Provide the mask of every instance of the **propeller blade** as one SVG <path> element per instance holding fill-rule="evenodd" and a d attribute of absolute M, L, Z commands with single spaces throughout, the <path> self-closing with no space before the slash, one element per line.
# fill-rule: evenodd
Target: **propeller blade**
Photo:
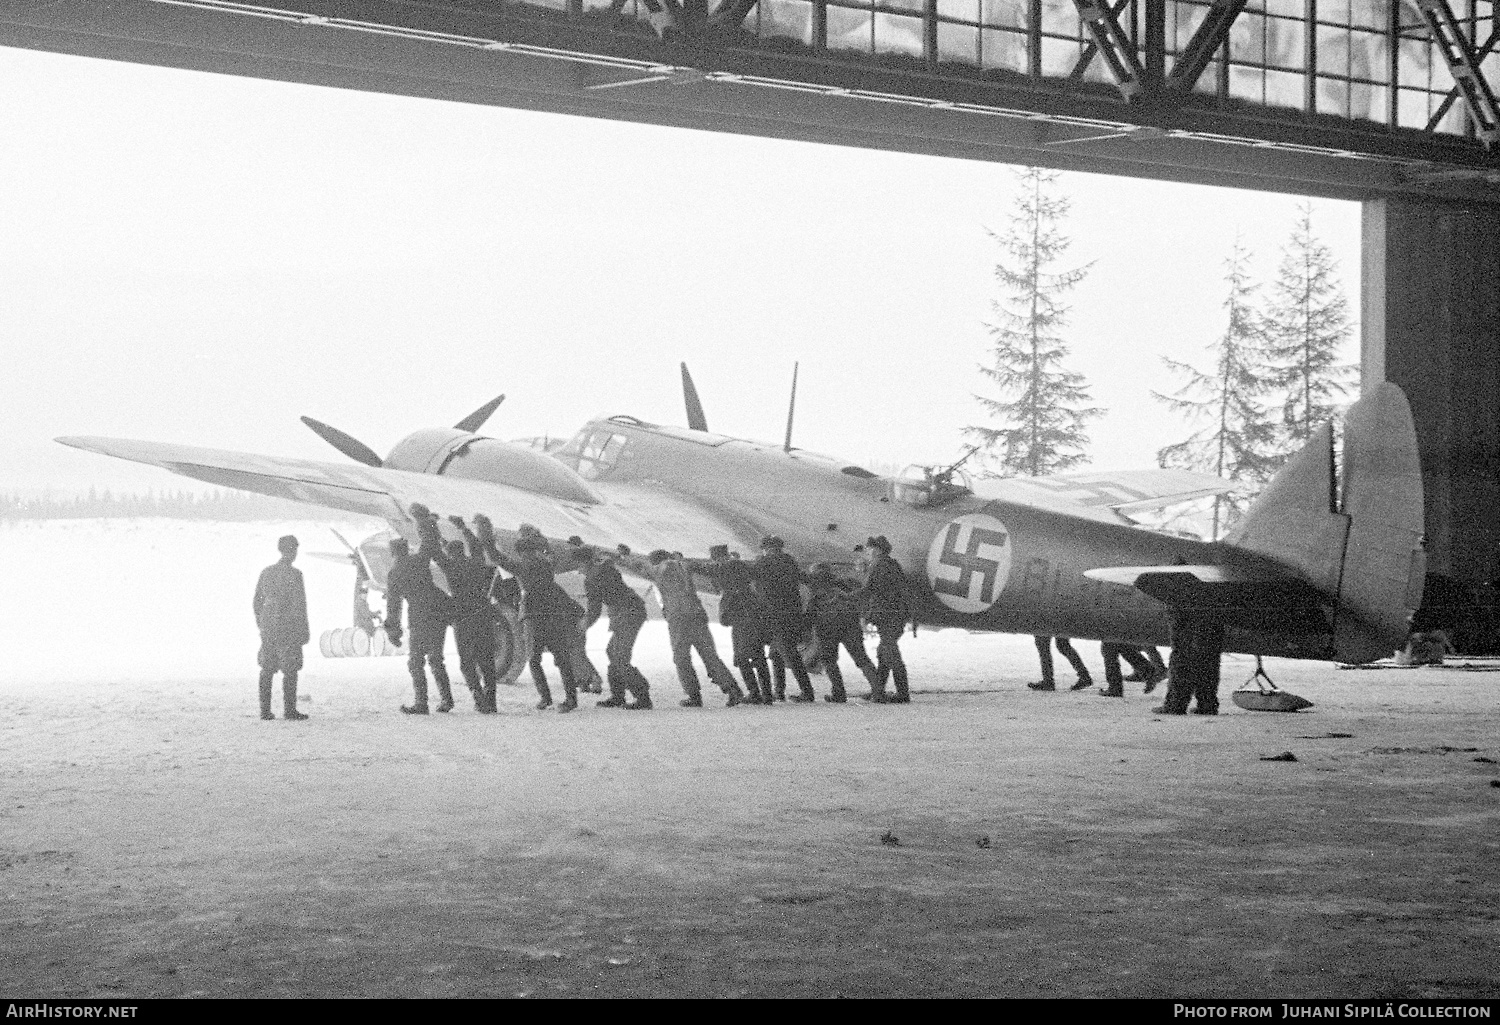
<path fill-rule="evenodd" d="M 473 433 L 478 431 L 488 420 L 504 400 L 506 396 L 501 394 L 477 409 L 455 424 L 455 429 Z"/>
<path fill-rule="evenodd" d="M 366 465 L 378 468 L 382 466 L 383 460 L 370 448 L 351 436 L 331 426 L 306 416 L 301 416 L 301 421 L 331 445 L 350 458 Z"/>
<path fill-rule="evenodd" d="M 357 579 L 371 579 L 370 569 L 363 554 L 362 550 L 352 544 L 335 528 L 328 528 L 348 551 L 347 559 L 353 562 L 357 570 Z"/>
<path fill-rule="evenodd" d="M 689 429 L 706 432 L 709 430 L 703 408 L 686 363 L 682 362 L 680 366 L 687 419 Z"/>
<path fill-rule="evenodd" d="M 792 449 L 793 422 L 795 409 L 796 392 L 799 363 L 794 362 L 794 372 L 792 382 L 784 446 L 784 452 L 789 453 Z"/>

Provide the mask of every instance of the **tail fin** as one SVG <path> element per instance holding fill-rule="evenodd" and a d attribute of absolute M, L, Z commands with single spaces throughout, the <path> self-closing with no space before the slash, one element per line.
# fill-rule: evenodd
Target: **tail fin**
<path fill-rule="evenodd" d="M 1342 661 L 1365 662 L 1388 654 L 1405 642 L 1411 616 L 1420 603 L 1426 561 L 1420 546 L 1423 529 L 1423 492 L 1414 425 L 1406 398 L 1397 386 L 1383 382 L 1353 405 L 1345 421 L 1342 500 L 1338 499 L 1334 473 L 1331 426 L 1323 428 L 1274 478 L 1224 543 L 1275 561 L 1318 589 L 1334 604 L 1333 654 Z"/>

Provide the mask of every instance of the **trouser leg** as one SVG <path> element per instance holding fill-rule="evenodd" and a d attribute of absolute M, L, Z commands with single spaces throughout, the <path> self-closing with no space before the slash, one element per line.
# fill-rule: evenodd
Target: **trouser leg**
<path fill-rule="evenodd" d="M 684 624 L 689 634 L 688 642 L 702 660 L 711 682 L 732 699 L 731 704 L 736 703 L 742 695 L 738 684 L 729 668 L 722 660 L 717 651 L 716 643 L 709 628 L 706 616 L 689 618 Z"/>
<path fill-rule="evenodd" d="M 541 646 L 550 652 L 561 679 L 565 694 L 564 708 L 576 707 L 578 684 L 574 668 L 574 661 L 577 633 L 571 622 L 557 617 L 550 617 L 535 621 L 534 628 L 542 638 Z"/>
<path fill-rule="evenodd" d="M 440 697 L 439 710 L 445 710 L 451 709 L 453 705 L 451 686 L 443 656 L 440 651 L 428 655 L 428 663 Z"/>
<path fill-rule="evenodd" d="M 899 646 L 899 639 L 904 631 L 905 623 L 879 624 L 880 640 L 877 650 L 880 660 L 882 683 L 886 672 L 889 672 L 895 691 L 894 700 L 901 703 L 909 702 L 910 698 L 907 671 Z"/>
<path fill-rule="evenodd" d="M 773 642 L 798 685 L 803 700 L 813 700 L 815 696 L 806 667 L 801 657 L 798 647 L 800 624 L 795 616 L 780 616 L 773 624 L 772 632 Z"/>
<path fill-rule="evenodd" d="M 274 716 L 271 709 L 273 692 L 274 671 L 264 669 L 260 672 L 259 681 L 259 701 L 261 718 L 266 718 Z"/>
<path fill-rule="evenodd" d="M 683 616 L 667 619 L 673 662 L 679 677 L 680 684 L 689 701 L 701 702 L 701 689 L 698 676 L 692 660 L 690 625 Z"/>
<path fill-rule="evenodd" d="M 1161 711 L 1172 714 L 1186 713 L 1190 700 L 1196 698 L 1198 711 L 1203 714 L 1216 714 L 1218 710 L 1218 688 L 1220 680 L 1220 660 L 1223 643 L 1223 624 L 1200 616 L 1179 612 L 1173 614 L 1171 624 L 1171 653 L 1169 686 Z"/>
<path fill-rule="evenodd" d="M 1104 641 L 1101 645 L 1101 654 L 1104 666 L 1104 672 L 1106 683 L 1106 688 L 1102 693 L 1108 696 L 1123 696 L 1123 678 L 1120 662 L 1127 649 L 1124 645 Z"/>
<path fill-rule="evenodd" d="M 1151 675 L 1152 665 L 1150 661 L 1140 649 L 1130 645 L 1119 645 L 1119 654 L 1131 667 L 1132 675 L 1145 679 Z"/>
<path fill-rule="evenodd" d="M 294 671 L 282 671 L 282 691 L 284 716 L 290 716 L 298 712 L 297 705 L 297 695 L 298 673 Z"/>
<path fill-rule="evenodd" d="M 769 648 L 769 661 L 773 682 L 775 700 L 785 700 L 786 680 L 786 664 L 779 650 L 772 644 Z"/>
<path fill-rule="evenodd" d="M 1055 645 L 1059 653 L 1067 659 L 1077 674 L 1076 689 L 1082 689 L 1093 686 L 1091 674 L 1082 659 L 1073 647 L 1069 638 L 1063 637 L 1055 637 Z"/>
<path fill-rule="evenodd" d="M 863 632 L 858 623 L 850 626 L 840 635 L 839 640 L 850 655 L 851 659 L 860 670 L 872 686 L 876 677 L 876 668 L 870 659 L 865 649 Z"/>
<path fill-rule="evenodd" d="M 413 635 L 409 638 L 408 669 L 412 680 L 414 697 L 412 708 L 425 712 L 428 707 L 428 688 L 425 667 L 426 659 L 413 630 Z"/>
<path fill-rule="evenodd" d="M 1039 659 L 1041 671 L 1040 685 L 1034 689 L 1055 689 L 1054 665 L 1051 649 L 1053 639 L 1049 636 L 1034 636 L 1033 638 Z"/>
<path fill-rule="evenodd" d="M 846 701 L 845 687 L 841 671 L 838 665 L 839 641 L 835 638 L 830 640 L 820 640 L 819 649 L 819 657 L 830 684 L 830 699 L 836 702 Z"/>

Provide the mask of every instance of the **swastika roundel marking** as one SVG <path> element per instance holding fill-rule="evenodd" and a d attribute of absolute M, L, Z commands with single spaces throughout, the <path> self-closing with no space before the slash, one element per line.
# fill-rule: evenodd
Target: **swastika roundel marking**
<path fill-rule="evenodd" d="M 930 547 L 927 562 L 927 575 L 934 594 L 947 607 L 963 613 L 981 613 L 994 604 L 1008 579 L 1012 560 L 1012 548 L 1008 531 L 1001 521 L 987 514 L 968 514 L 952 520 L 939 531 Z"/>

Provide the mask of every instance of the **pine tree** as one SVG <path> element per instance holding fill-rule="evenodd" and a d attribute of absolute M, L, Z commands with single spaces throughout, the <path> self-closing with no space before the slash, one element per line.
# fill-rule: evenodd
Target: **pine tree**
<path fill-rule="evenodd" d="M 1059 174 L 1028 167 L 1017 174 L 1019 189 L 1005 234 L 989 233 L 1005 253 L 994 269 L 1004 297 L 990 302 L 994 320 L 985 325 L 992 339 L 992 363 L 979 371 L 1000 390 L 1002 398 L 975 396 L 998 426 L 970 425 L 963 432 L 980 445 L 988 476 L 1044 476 L 1086 462 L 1087 424 L 1104 411 L 1087 405 L 1090 392 L 1082 374 L 1063 369 L 1069 351 L 1058 331 L 1066 325 L 1069 308 L 1062 300 L 1088 273 L 1089 265 L 1067 270 L 1054 270 L 1071 243 L 1059 230 L 1070 203 L 1053 189 Z"/>
<path fill-rule="evenodd" d="M 1154 397 L 1193 422 L 1207 424 L 1187 439 L 1158 451 L 1158 465 L 1214 474 L 1239 485 L 1234 492 L 1214 498 L 1212 537 L 1218 539 L 1221 523 L 1226 525 L 1242 512 L 1252 494 L 1268 480 L 1281 459 L 1276 450 L 1277 428 L 1262 401 L 1275 387 L 1274 371 L 1266 365 L 1268 339 L 1266 326 L 1254 303 L 1257 286 L 1249 282 L 1250 253 L 1237 238 L 1225 264 L 1228 293 L 1224 305 L 1228 319 L 1224 334 L 1207 347 L 1214 357 L 1214 373 L 1203 373 L 1192 366 L 1163 357 L 1163 361 L 1172 372 L 1186 378 L 1186 383 L 1171 396 L 1153 392 Z"/>
<path fill-rule="evenodd" d="M 1350 392 L 1354 367 L 1340 361 L 1342 347 L 1348 342 L 1352 332 L 1346 296 L 1336 273 L 1337 265 L 1328 246 L 1313 234 L 1311 202 L 1299 206 L 1299 217 L 1281 259 L 1268 310 L 1269 332 L 1268 360 L 1276 368 L 1277 386 L 1283 392 L 1282 419 L 1290 450 L 1301 446 L 1321 424 L 1337 417 L 1341 399 Z"/>

